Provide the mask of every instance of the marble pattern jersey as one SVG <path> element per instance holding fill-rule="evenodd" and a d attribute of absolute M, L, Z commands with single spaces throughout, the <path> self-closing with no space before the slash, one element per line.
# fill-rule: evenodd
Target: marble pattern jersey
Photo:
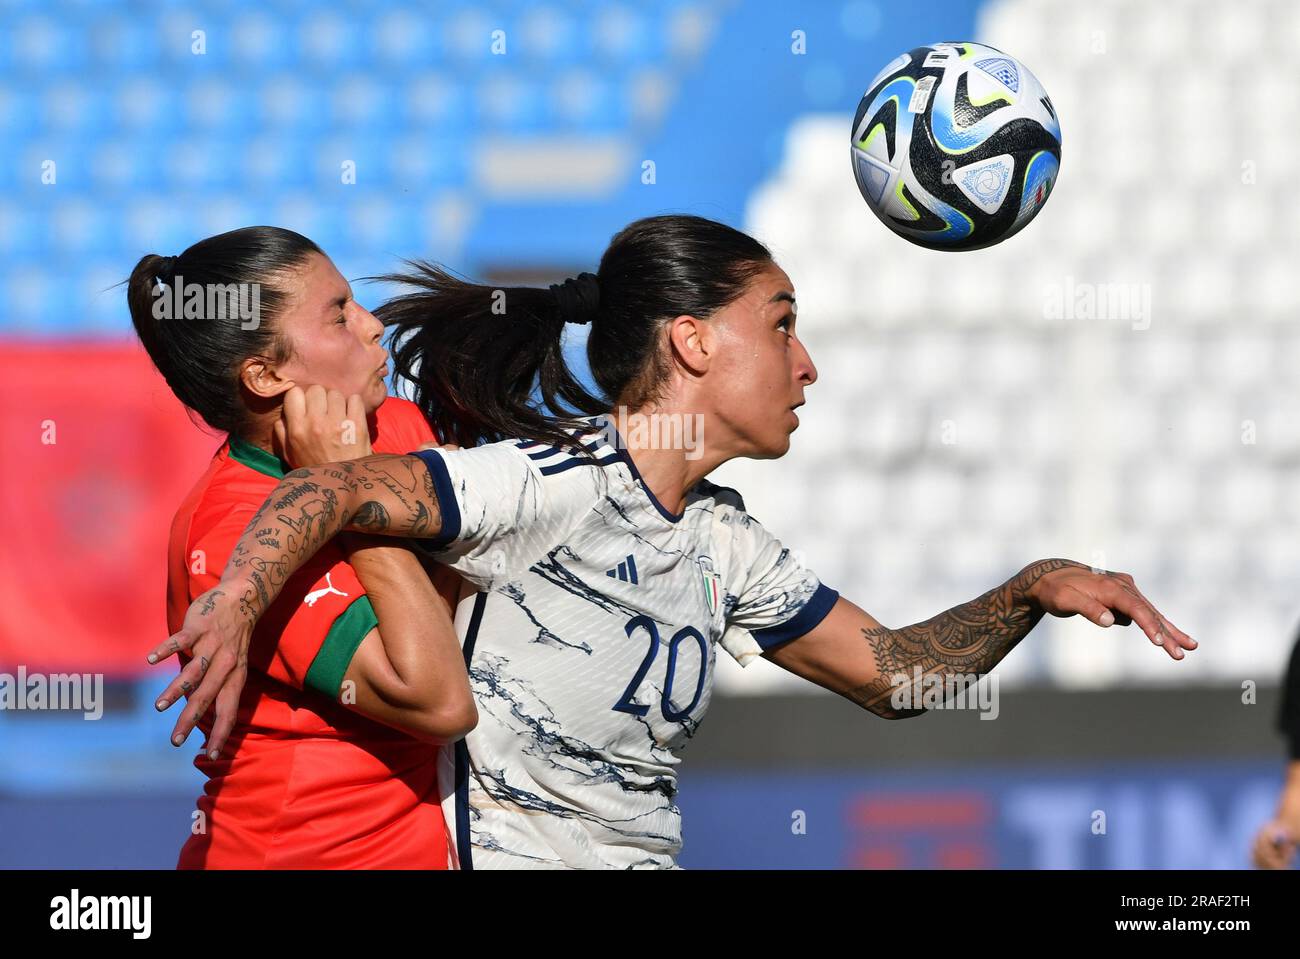
<path fill-rule="evenodd" d="M 677 756 L 697 730 L 709 704 L 717 645 L 743 663 L 809 631 L 827 614 L 838 597 L 745 510 L 740 494 L 702 479 L 688 494 L 680 516 L 666 510 L 643 483 L 615 428 L 604 418 L 590 417 L 590 432 L 575 431 L 593 457 L 539 443 L 512 439 L 465 450 L 427 450 L 418 454 L 430 469 L 442 512 L 442 533 L 420 544 L 468 581 L 456 617 L 479 714 L 479 725 L 461 743 L 445 748 L 439 762 L 445 811 L 460 868 L 539 867 L 602 868 L 673 867 L 682 842 L 680 809 L 675 805 Z"/>

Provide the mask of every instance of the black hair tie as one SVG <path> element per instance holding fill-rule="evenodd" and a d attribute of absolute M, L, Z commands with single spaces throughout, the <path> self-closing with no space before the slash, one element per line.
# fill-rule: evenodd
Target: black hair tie
<path fill-rule="evenodd" d="M 554 284 L 549 287 L 555 296 L 559 309 L 560 316 L 567 322 L 582 324 L 590 323 L 599 307 L 600 293 L 598 278 L 595 273 L 583 272 L 576 277 L 567 279 L 561 284 Z"/>
<path fill-rule="evenodd" d="M 178 258 L 174 256 L 165 256 L 160 258 L 157 268 L 156 275 L 158 282 L 164 285 L 171 285 L 174 278 L 175 265 Z"/>

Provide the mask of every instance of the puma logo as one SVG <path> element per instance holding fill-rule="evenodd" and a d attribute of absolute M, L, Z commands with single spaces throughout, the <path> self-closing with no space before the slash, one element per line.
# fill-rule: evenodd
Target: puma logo
<path fill-rule="evenodd" d="M 347 597 L 347 593 L 338 590 L 333 587 L 330 578 L 330 574 L 326 573 L 326 588 L 308 593 L 304 600 L 307 606 L 314 606 L 318 600 L 327 595 L 332 594 Z"/>

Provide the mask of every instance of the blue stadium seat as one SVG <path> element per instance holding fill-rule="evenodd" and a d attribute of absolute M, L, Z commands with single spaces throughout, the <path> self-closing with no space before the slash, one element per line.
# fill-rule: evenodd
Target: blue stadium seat
<path fill-rule="evenodd" d="M 144 10 L 75 0 L 13 0 L 0 33 L 0 173 L 12 188 L 0 219 L 8 228 L 0 247 L 0 275 L 21 293 L 32 285 L 27 271 L 8 269 L 9 257 L 67 259 L 101 271 L 118 262 L 123 274 L 145 249 L 175 253 L 204 234 L 237 225 L 232 216 L 293 226 L 338 250 L 390 266 L 393 256 L 456 250 L 464 237 L 438 233 L 477 221 L 483 186 L 473 168 L 480 143 L 599 137 L 602 145 L 644 135 L 671 100 L 688 41 L 718 0 L 673 0 L 649 13 L 631 4 L 450 0 L 431 7 L 411 2 L 323 6 L 303 0 L 234 0 L 206 10 L 170 4 Z M 106 318 L 123 304 L 64 310 L 54 322 L 40 299 L 20 294 L 0 318 L 0 333 L 51 329 L 89 335 L 120 333 L 125 327 Z M 340 183 L 342 161 L 356 162 L 357 184 Z M 42 164 L 56 162 L 57 185 L 41 184 Z M 497 30 L 504 31 L 505 56 L 492 51 Z M 203 54 L 193 51 L 196 30 L 203 31 Z"/>

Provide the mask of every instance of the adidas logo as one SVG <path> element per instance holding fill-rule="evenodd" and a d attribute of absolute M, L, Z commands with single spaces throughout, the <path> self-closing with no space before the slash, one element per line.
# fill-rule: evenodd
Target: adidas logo
<path fill-rule="evenodd" d="M 608 577 L 615 578 L 635 585 L 639 583 L 634 557 L 630 553 L 624 561 L 619 563 L 617 566 L 606 571 Z"/>

